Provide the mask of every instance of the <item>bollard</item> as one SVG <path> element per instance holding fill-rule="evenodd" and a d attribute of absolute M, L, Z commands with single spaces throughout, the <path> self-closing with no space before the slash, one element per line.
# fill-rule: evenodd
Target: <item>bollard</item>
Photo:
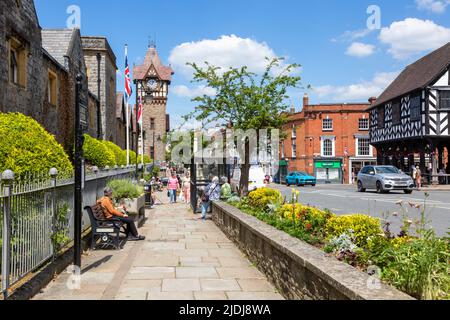
<path fill-rule="evenodd" d="M 12 185 L 14 178 L 14 174 L 11 170 L 7 170 L 2 173 L 1 178 L 2 183 L 4 187 L 4 192 L 5 200 L 4 198 L 3 217 L 3 239 L 2 262 L 2 290 L 5 301 L 8 297 L 8 292 L 10 284 L 10 262 L 11 254 L 10 250 L 11 244 L 11 211 L 10 213 L 11 205 L 11 191 Z"/>

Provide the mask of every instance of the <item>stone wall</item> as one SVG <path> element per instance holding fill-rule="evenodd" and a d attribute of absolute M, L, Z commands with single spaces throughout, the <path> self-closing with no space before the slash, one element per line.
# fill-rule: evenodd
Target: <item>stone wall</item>
<path fill-rule="evenodd" d="M 330 256 L 318 249 L 290 236 L 239 210 L 225 203 L 219 202 L 213 204 L 213 220 L 222 230 L 249 258 L 279 291 L 285 298 L 293 300 L 409 300 L 413 298 L 389 286 L 382 284 L 377 288 L 371 286 L 372 280 L 368 275 Z"/>
<path fill-rule="evenodd" d="M 41 43 L 42 43 L 39 23 L 36 14 L 33 0 L 21 0 L 21 7 L 17 5 L 17 1 L 13 0 L 2 0 L 0 3 L 0 106 L 0 112 L 19 112 L 32 117 L 41 123 L 42 119 L 42 106 L 43 96 L 45 92 L 45 86 L 42 80 L 43 60 Z M 8 42 L 11 37 L 15 38 L 22 42 L 27 53 L 26 82 L 25 87 L 9 82 L 8 49 Z"/>
<path fill-rule="evenodd" d="M 100 78 L 101 82 L 100 87 L 100 96 L 102 120 L 102 130 L 103 138 L 117 144 L 116 136 L 116 58 L 108 43 L 107 39 L 102 37 L 82 37 L 83 48 L 86 63 L 88 70 L 88 77 L 89 89 L 93 94 L 98 95 L 98 68 L 97 53 L 100 53 L 101 57 L 100 70 Z"/>

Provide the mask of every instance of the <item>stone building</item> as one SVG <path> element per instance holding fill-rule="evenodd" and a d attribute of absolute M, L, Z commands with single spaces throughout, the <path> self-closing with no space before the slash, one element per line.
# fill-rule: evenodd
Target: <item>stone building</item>
<path fill-rule="evenodd" d="M 89 95 L 85 62 L 82 48 L 81 37 L 79 29 L 44 29 L 42 32 L 42 46 L 64 69 L 66 73 L 61 79 L 57 79 L 57 86 L 62 86 L 64 103 L 58 106 L 57 110 L 58 116 L 58 121 L 54 123 L 56 132 L 56 138 L 65 148 L 70 153 L 72 153 L 73 140 L 74 134 L 75 100 L 76 96 L 75 90 L 77 74 L 81 74 L 83 78 L 82 85 L 82 91 L 80 94 L 80 99 L 85 108 L 82 109 L 82 117 L 86 122 L 86 126 L 89 126 Z"/>
<path fill-rule="evenodd" d="M 369 114 L 366 110 L 370 105 L 369 103 L 343 104 L 324 104 L 310 105 L 308 96 L 306 94 L 303 100 L 303 108 L 301 112 L 296 113 L 294 108 L 289 116 L 288 121 L 283 128 L 283 132 L 286 135 L 281 147 L 281 158 L 288 166 L 288 172 L 301 171 L 316 177 L 319 183 L 352 183 L 352 177 L 356 176 L 363 166 L 376 163 L 376 156 L 374 148 L 370 145 L 369 128 Z"/>
<path fill-rule="evenodd" d="M 134 93 L 142 92 L 143 96 L 143 129 L 145 133 L 144 149 L 144 154 L 148 155 L 156 161 L 164 162 L 166 155 L 166 146 L 164 142 L 164 137 L 170 127 L 167 115 L 167 100 L 169 88 L 174 72 L 170 66 L 164 66 L 159 57 L 155 46 L 149 46 L 143 65 L 134 66 L 133 74 L 134 82 L 139 84 Z"/>
<path fill-rule="evenodd" d="M 19 112 L 32 117 L 42 123 L 43 116 L 42 103 L 46 87 L 44 79 L 48 73 L 43 74 L 43 58 L 41 32 L 33 0 L 27 0 L 18 1 L 14 0 L 1 0 L 0 6 L 0 112 Z"/>
<path fill-rule="evenodd" d="M 120 92 L 117 92 L 116 97 L 116 123 L 115 134 L 116 134 L 115 138 L 116 144 L 125 150 L 126 148 L 126 136 L 127 132 L 126 127 L 126 108 L 124 96 L 124 93 Z M 132 131 L 130 125 L 130 132 L 129 130 L 130 138 L 130 150 L 131 148 L 131 135 Z"/>
<path fill-rule="evenodd" d="M 100 37 L 82 36 L 82 42 L 87 71 L 89 90 L 99 98 L 101 107 L 101 134 L 96 136 L 113 142 L 118 144 L 116 130 L 116 71 L 117 73 L 116 57 L 107 40 L 105 37 Z M 100 84 L 100 96 L 98 93 L 98 88 Z"/>

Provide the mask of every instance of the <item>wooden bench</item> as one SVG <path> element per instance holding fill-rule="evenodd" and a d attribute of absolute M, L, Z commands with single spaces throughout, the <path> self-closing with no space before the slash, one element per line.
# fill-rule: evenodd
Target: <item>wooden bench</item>
<path fill-rule="evenodd" d="M 120 233 L 126 233 L 122 231 L 123 223 L 119 219 L 115 218 L 107 220 L 104 217 L 103 210 L 100 205 L 95 205 L 93 206 L 87 206 L 84 208 L 88 214 L 91 224 L 92 233 L 91 240 L 91 250 L 95 249 L 97 240 L 101 238 L 102 245 L 107 246 L 113 246 L 117 250 L 121 250 L 120 243 Z"/>

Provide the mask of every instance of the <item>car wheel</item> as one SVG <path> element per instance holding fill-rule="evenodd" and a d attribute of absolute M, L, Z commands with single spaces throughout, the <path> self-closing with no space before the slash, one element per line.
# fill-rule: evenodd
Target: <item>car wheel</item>
<path fill-rule="evenodd" d="M 413 190 L 404 190 L 404 193 L 407 194 L 412 194 L 413 192 Z"/>
<path fill-rule="evenodd" d="M 366 191 L 366 190 L 363 186 L 362 182 L 360 181 L 358 181 L 358 192 L 361 192 L 362 193 Z"/>
<path fill-rule="evenodd" d="M 286 182 L 286 186 L 289 187 L 290 187 L 290 184 L 288 180 Z"/>
<path fill-rule="evenodd" d="M 317 184 L 312 184 L 312 187 L 315 187 L 316 185 Z"/>
<path fill-rule="evenodd" d="M 376 189 L 377 193 L 381 194 L 384 193 L 384 190 L 380 181 L 377 181 L 376 185 Z"/>

